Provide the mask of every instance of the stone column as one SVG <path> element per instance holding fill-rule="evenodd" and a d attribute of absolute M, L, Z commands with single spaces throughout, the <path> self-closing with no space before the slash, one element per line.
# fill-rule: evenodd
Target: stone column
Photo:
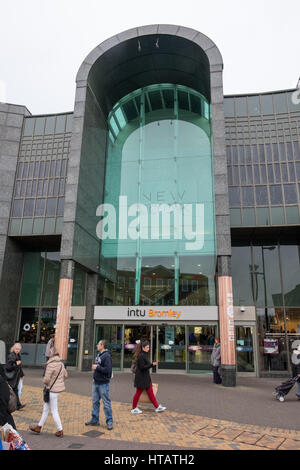
<path fill-rule="evenodd" d="M 70 260 L 61 260 L 61 271 L 59 287 L 57 315 L 55 337 L 55 346 L 58 350 L 61 358 L 62 359 L 67 361 L 70 318 L 70 312 L 72 299 L 73 283 L 74 261 Z"/>
<path fill-rule="evenodd" d="M 221 354 L 221 363 L 222 385 L 226 387 L 234 387 L 236 384 L 235 337 L 233 302 L 232 284 L 231 269 L 231 256 L 220 256 L 218 259 L 218 278 L 219 300 L 219 318 L 220 332 Z"/>
<path fill-rule="evenodd" d="M 94 306 L 96 305 L 97 293 L 98 274 L 88 273 L 87 278 L 86 301 L 86 314 L 84 331 L 83 350 L 82 370 L 86 371 L 91 370 L 91 366 L 94 361 Z"/>

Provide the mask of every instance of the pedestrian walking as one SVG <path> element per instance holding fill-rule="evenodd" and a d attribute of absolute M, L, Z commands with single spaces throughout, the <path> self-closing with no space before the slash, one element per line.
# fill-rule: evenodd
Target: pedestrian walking
<path fill-rule="evenodd" d="M 133 362 L 135 367 L 135 376 L 134 385 L 136 388 L 136 392 L 133 398 L 133 401 L 131 413 L 134 414 L 141 414 L 142 412 L 137 406 L 139 399 L 144 389 L 147 393 L 150 400 L 154 406 L 156 412 L 163 412 L 166 408 L 158 403 L 155 396 L 153 392 L 152 384 L 150 376 L 150 369 L 158 364 L 157 362 L 149 362 L 148 355 L 150 348 L 149 342 L 147 340 L 143 340 L 145 341 L 139 342 L 134 352 L 134 358 Z"/>
<path fill-rule="evenodd" d="M 49 396 L 49 402 L 45 402 L 44 404 L 42 416 L 38 424 L 39 425 L 30 425 L 29 429 L 35 433 L 39 434 L 48 416 L 50 409 L 57 429 L 54 436 L 63 437 L 63 429 L 58 409 L 58 400 L 59 396 L 65 389 L 65 379 L 68 375 L 64 365 L 61 360 L 57 349 L 53 347 L 50 352 L 50 357 L 46 365 L 45 374 L 43 378 L 43 382 L 50 391 Z"/>
<path fill-rule="evenodd" d="M 218 337 L 216 337 L 215 340 L 214 345 L 211 356 L 211 362 L 213 370 L 213 382 L 216 384 L 220 384 L 222 383 L 222 379 L 219 373 L 219 368 L 221 364 L 221 354 L 220 341 Z"/>
<path fill-rule="evenodd" d="M 8 410 L 10 394 L 10 392 L 5 373 L 4 367 L 0 364 L 0 427 L 1 427 L 7 423 L 11 425 L 15 430 L 16 428 L 13 418 L 11 414 Z"/>
<path fill-rule="evenodd" d="M 16 395 L 17 401 L 17 411 L 25 407 L 25 404 L 21 404 L 19 396 L 19 386 L 20 380 L 24 381 L 23 380 L 24 375 L 22 367 L 21 354 L 20 356 L 21 348 L 21 343 L 15 343 L 10 350 L 5 368 L 6 370 L 6 376 L 8 384 L 11 386 Z"/>
<path fill-rule="evenodd" d="M 51 350 L 54 346 L 54 344 L 55 334 L 51 333 L 53 334 L 50 334 L 50 338 L 46 346 L 45 354 L 46 362 L 49 360 L 50 356 Z"/>
<path fill-rule="evenodd" d="M 107 341 L 103 339 L 97 343 L 97 351 L 98 351 L 95 362 L 92 366 L 92 370 L 94 371 L 93 377 L 92 396 L 92 416 L 90 420 L 84 424 L 87 426 L 99 426 L 100 400 L 102 399 L 106 420 L 107 430 L 113 430 L 113 419 L 110 395 L 110 381 L 112 377 L 112 361 L 110 352 L 107 349 Z"/>

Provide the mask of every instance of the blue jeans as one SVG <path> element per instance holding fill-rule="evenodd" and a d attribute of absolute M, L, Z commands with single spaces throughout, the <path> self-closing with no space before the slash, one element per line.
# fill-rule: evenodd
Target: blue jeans
<path fill-rule="evenodd" d="M 112 411 L 110 396 L 110 383 L 104 384 L 96 384 L 94 381 L 92 391 L 92 400 L 93 404 L 92 415 L 92 421 L 99 423 L 100 401 L 102 398 L 106 420 L 106 424 L 113 424 Z"/>

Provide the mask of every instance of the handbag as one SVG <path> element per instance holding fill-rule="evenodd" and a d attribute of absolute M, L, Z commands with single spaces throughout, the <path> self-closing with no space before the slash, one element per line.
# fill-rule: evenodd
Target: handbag
<path fill-rule="evenodd" d="M 7 408 L 9 413 L 12 413 L 17 410 L 17 400 L 16 395 L 14 392 L 12 388 L 9 384 L 7 384 L 9 388 L 9 397 L 8 408 Z"/>
<path fill-rule="evenodd" d="M 5 375 L 7 379 L 8 380 L 12 380 L 15 376 L 16 372 L 15 370 L 9 371 L 8 372 L 5 368 Z"/>
<path fill-rule="evenodd" d="M 146 403 L 151 403 L 151 402 L 147 393 L 144 389 L 140 397 L 139 402 Z M 158 384 L 152 383 L 153 392 L 156 397 L 158 389 Z"/>
<path fill-rule="evenodd" d="M 54 385 L 56 381 L 62 370 L 63 365 L 61 365 L 61 368 L 56 378 L 50 388 L 49 388 L 46 386 L 44 387 L 43 392 L 43 400 L 45 403 L 49 403 L 50 399 L 50 391 Z"/>
<path fill-rule="evenodd" d="M 132 362 L 131 368 L 131 372 L 134 374 L 136 374 L 137 369 L 137 365 L 136 362 Z"/>

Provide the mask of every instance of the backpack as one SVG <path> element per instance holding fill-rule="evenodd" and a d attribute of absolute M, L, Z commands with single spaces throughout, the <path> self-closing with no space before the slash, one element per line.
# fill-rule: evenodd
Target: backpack
<path fill-rule="evenodd" d="M 8 408 L 7 408 L 9 413 L 12 413 L 17 410 L 17 399 L 15 394 L 12 388 L 9 384 L 7 384 L 9 388 L 9 397 Z"/>

